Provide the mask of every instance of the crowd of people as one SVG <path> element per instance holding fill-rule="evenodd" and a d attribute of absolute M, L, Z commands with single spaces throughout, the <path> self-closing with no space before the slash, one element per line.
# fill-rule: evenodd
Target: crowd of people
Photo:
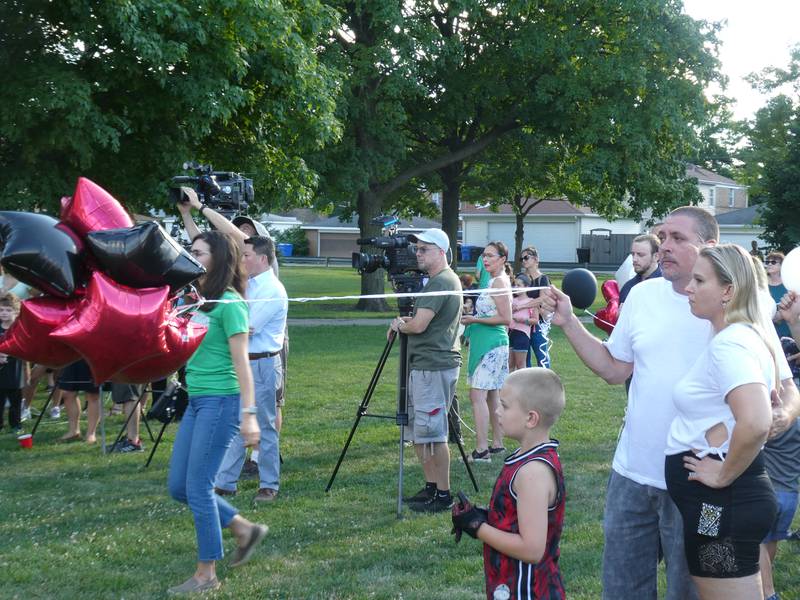
<path fill-rule="evenodd" d="M 493 240 L 484 248 L 474 281 L 458 277 L 449 265 L 450 241 L 442 230 L 432 229 L 410 236 L 425 285 L 411 315 L 393 318 L 386 336 L 408 335 L 408 435 L 423 470 L 424 486 L 404 501 L 413 512 L 450 512 L 457 541 L 463 532 L 483 542 L 487 598 L 564 598 L 565 590 L 559 567 L 559 543 L 565 517 L 565 479 L 552 429 L 568 405 L 565 389 L 550 360 L 548 329 L 558 325 L 579 358 L 600 378 L 613 385 L 628 382 L 626 412 L 606 491 L 602 577 L 604 599 L 657 598 L 657 563 L 666 563 L 666 599 L 777 598 L 771 574 L 779 540 L 787 539 L 797 505 L 800 474 L 800 399 L 790 363 L 800 359 L 797 354 L 786 355 L 780 338 L 800 340 L 800 295 L 786 289 L 780 280 L 781 252 L 769 252 L 763 262 L 736 245 L 720 243 L 716 219 L 701 208 L 684 207 L 675 210 L 651 232 L 634 238 L 631 248 L 634 276 L 624 286 L 619 319 L 607 340 L 594 336 L 573 312 L 571 301 L 541 272 L 537 248 L 525 247 L 520 254 L 522 270 L 514 275 L 505 243 Z M 280 490 L 280 435 L 285 385 L 287 294 L 279 279 L 274 243 L 260 224 L 244 216 L 232 221 L 205 205 L 188 189 L 179 211 L 192 242 L 191 253 L 207 270 L 195 284 L 201 299 L 192 316 L 209 330 L 184 370 L 189 402 L 177 432 L 169 467 L 169 495 L 190 507 L 196 532 L 198 561 L 193 575 L 167 592 L 185 596 L 219 588 L 215 564 L 224 557 L 222 531 L 229 528 L 236 544 L 231 566 L 246 564 L 267 533 L 267 526 L 247 520 L 229 501 L 249 463 L 260 481 L 254 503 L 274 502 Z M 94 443 L 101 409 L 98 392 L 85 362 L 74 363 L 57 373 L 0 355 L 0 389 L 12 429 L 18 430 L 39 380 L 51 376 L 69 421 L 63 440 Z M 504 457 L 487 509 L 450 493 L 449 415 L 462 365 L 462 343 L 468 347 L 467 377 L 477 443 L 469 458 L 476 463 Z M 141 449 L 138 431 L 143 388 L 124 384 L 111 392 L 130 419 L 124 448 Z M 17 296 L 5 289 L 0 295 L 0 334 L 9 329 L 20 309 Z M 87 429 L 81 434 L 79 391 L 86 400 Z M 195 210 L 215 228 L 202 233 L 193 220 Z M 515 440 L 519 447 L 507 454 L 506 439 Z"/>

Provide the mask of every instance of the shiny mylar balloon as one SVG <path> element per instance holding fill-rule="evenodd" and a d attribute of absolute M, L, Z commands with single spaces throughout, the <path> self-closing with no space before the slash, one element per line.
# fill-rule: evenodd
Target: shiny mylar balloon
<path fill-rule="evenodd" d="M 160 225 L 154 222 L 147 222 L 129 228 L 97 231 L 88 234 L 87 239 L 88 244 L 101 269 L 119 283 L 138 288 L 168 285 L 173 294 L 205 273 L 204 267 L 191 256 L 187 251 L 168 235 Z"/>
<path fill-rule="evenodd" d="M 607 301 L 607 306 L 597 311 L 594 320 L 595 325 L 610 334 L 613 330 L 619 316 L 619 296 L 620 294 L 617 280 L 607 280 L 601 287 L 602 295 Z"/>
<path fill-rule="evenodd" d="M 88 287 L 86 297 L 81 302 L 73 317 L 53 332 L 52 337 L 73 347 L 86 359 L 90 366 L 95 383 L 101 383 L 120 371 L 142 360 L 166 352 L 165 326 L 169 287 L 165 286 L 158 288 L 136 289 L 118 284 L 101 272 L 94 272 Z"/>
<path fill-rule="evenodd" d="M 579 309 L 585 309 L 590 307 L 594 302 L 597 292 L 597 281 L 593 273 L 583 268 L 575 268 L 565 273 L 562 283 L 562 290 L 570 299 L 573 306 Z"/>
<path fill-rule="evenodd" d="M 67 227 L 47 215 L 36 213 L 1 211 L 0 216 L 0 243 L 3 247 L 1 263 L 5 269 L 20 281 L 28 285 L 55 296 L 64 297 L 71 297 L 84 280 L 83 245 L 79 238 Z"/>
<path fill-rule="evenodd" d="M 109 193 L 98 185 L 86 178 L 81 177 L 78 180 L 74 196 L 62 198 L 61 220 L 82 237 L 93 231 L 129 227 L 133 227 L 133 221 L 120 203 Z"/>
<path fill-rule="evenodd" d="M 18 317 L 0 342 L 0 352 L 25 360 L 50 367 L 59 368 L 77 360 L 81 357 L 75 349 L 50 337 L 50 333 L 65 322 L 73 315 L 79 304 L 79 299 L 66 299 L 39 297 L 23 301 Z"/>
<path fill-rule="evenodd" d="M 800 294 L 800 246 L 790 251 L 785 257 L 781 265 L 781 277 L 783 285 L 790 291 Z"/>
<path fill-rule="evenodd" d="M 168 323 L 165 331 L 167 351 L 163 354 L 148 358 L 122 370 L 112 378 L 115 383 L 146 383 L 162 379 L 175 372 L 187 362 L 200 344 L 207 331 L 207 326 L 192 322 L 189 318 L 175 317 Z"/>

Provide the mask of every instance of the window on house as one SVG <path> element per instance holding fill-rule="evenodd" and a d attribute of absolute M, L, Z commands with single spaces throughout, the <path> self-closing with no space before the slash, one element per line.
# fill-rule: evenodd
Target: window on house
<path fill-rule="evenodd" d="M 709 189 L 708 196 L 708 200 L 709 206 L 714 206 L 715 204 L 715 189 L 716 188 L 712 187 Z"/>
<path fill-rule="evenodd" d="M 728 201 L 728 206 L 730 207 L 734 207 L 735 205 L 735 190 L 731 188 L 730 190 L 729 188 Z"/>

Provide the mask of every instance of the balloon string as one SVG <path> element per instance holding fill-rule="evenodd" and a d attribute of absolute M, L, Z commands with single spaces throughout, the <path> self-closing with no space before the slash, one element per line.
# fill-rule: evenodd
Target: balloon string
<path fill-rule="evenodd" d="M 518 293 L 548 289 L 547 285 L 537 287 L 511 288 L 486 288 L 479 290 L 473 290 L 453 291 L 447 290 L 428 292 L 411 292 L 356 295 L 307 297 L 284 298 L 230 299 L 206 299 L 198 294 L 198 303 L 183 305 L 177 309 L 182 313 L 208 303 L 236 303 L 241 302 L 250 303 L 283 301 L 304 303 L 311 302 L 346 300 L 377 299 L 410 298 L 445 296 L 470 296 L 485 293 L 490 296 L 502 295 L 511 292 Z"/>
<path fill-rule="evenodd" d="M 587 309 L 585 309 L 584 312 L 589 315 L 593 317 L 595 319 L 611 327 L 612 329 L 615 328 L 615 324 L 607 321 L 599 317 L 595 314 L 594 314 Z"/>

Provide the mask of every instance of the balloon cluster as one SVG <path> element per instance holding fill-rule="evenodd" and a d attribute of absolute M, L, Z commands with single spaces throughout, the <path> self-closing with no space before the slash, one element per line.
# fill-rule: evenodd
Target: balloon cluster
<path fill-rule="evenodd" d="M 613 330 L 617 322 L 619 315 L 619 300 L 620 292 L 617 280 L 610 279 L 603 283 L 601 290 L 603 296 L 607 302 L 606 307 L 598 310 L 594 318 L 594 324 L 605 331 L 610 334 Z"/>
<path fill-rule="evenodd" d="M 62 198 L 60 221 L 43 214 L 0 211 L 0 244 L 3 248 L 0 263 L 6 271 L 21 281 L 43 292 L 42 296 L 23 301 L 19 316 L 0 343 L 0 352 L 57 369 L 83 357 L 89 365 L 96 384 L 109 380 L 130 383 L 144 383 L 165 377 L 183 365 L 197 348 L 206 332 L 206 328 L 171 312 L 175 294 L 203 274 L 206 270 L 154 221 L 135 225 L 121 204 L 106 191 L 86 178 L 79 178 L 74 196 Z"/>

